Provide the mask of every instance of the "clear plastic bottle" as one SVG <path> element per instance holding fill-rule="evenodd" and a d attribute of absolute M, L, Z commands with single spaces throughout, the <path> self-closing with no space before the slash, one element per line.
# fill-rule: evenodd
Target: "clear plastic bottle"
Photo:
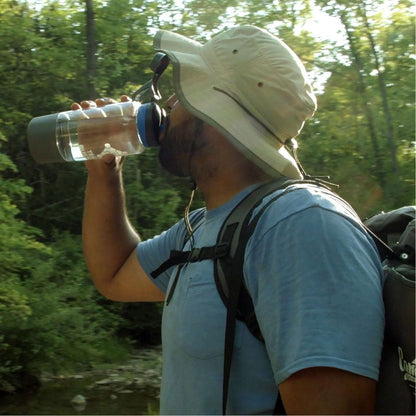
<path fill-rule="evenodd" d="M 163 125 L 164 112 L 154 103 L 143 104 L 135 101 L 106 105 L 105 107 L 74 110 L 33 118 L 28 127 L 28 139 L 30 152 L 37 163 L 44 163 L 82 161 L 89 159 L 98 159 L 107 154 L 122 156 L 142 153 L 146 147 L 158 146 L 158 137 Z"/>

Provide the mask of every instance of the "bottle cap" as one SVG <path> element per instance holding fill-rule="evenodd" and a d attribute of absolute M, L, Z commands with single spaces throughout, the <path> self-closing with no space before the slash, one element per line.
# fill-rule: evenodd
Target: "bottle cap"
<path fill-rule="evenodd" d="M 137 128 L 139 139 L 145 148 L 159 146 L 159 136 L 162 126 L 163 116 L 161 108 L 155 103 L 152 102 L 143 104 L 139 107 L 136 118 Z"/>
<path fill-rule="evenodd" d="M 33 118 L 29 124 L 27 132 L 29 149 L 32 156 L 37 163 L 47 163 L 62 162 L 64 161 L 57 147 L 56 130 L 56 123 L 58 114 L 49 115 Z"/>

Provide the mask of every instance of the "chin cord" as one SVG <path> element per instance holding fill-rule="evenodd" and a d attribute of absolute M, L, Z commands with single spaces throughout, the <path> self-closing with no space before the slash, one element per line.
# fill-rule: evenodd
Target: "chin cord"
<path fill-rule="evenodd" d="M 297 155 L 298 143 L 293 137 L 285 142 L 285 146 L 295 161 L 299 169 L 305 180 L 314 181 L 319 183 L 327 187 L 334 187 L 339 188 L 339 185 L 334 183 L 329 182 L 330 176 L 316 176 L 307 174 L 299 160 Z"/>
<path fill-rule="evenodd" d="M 194 231 L 190 223 L 189 216 L 190 211 L 191 207 L 197 187 L 196 181 L 192 178 L 192 163 L 191 165 L 193 155 L 194 155 L 196 143 L 196 137 L 199 137 L 203 124 L 202 120 L 197 119 L 197 123 L 194 134 L 194 138 L 191 144 L 191 148 L 189 153 L 188 166 L 188 171 L 190 175 L 189 184 L 191 192 L 188 203 L 185 208 L 184 215 L 184 219 L 187 232 L 190 243 L 192 249 L 195 243 L 193 233 Z"/>
<path fill-rule="evenodd" d="M 197 190 L 197 185 L 193 179 L 191 177 L 190 182 L 190 188 L 191 192 L 188 203 L 185 208 L 184 215 L 184 219 L 187 232 L 191 245 L 192 248 L 194 245 L 193 229 L 190 223 L 189 218 L 190 209 L 194 198 L 195 192 L 196 188 Z"/>

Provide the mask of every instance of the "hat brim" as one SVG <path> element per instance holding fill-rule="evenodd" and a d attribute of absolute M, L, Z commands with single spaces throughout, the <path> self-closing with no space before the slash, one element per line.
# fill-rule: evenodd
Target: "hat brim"
<path fill-rule="evenodd" d="M 214 127 L 221 133 L 230 140 L 232 144 L 250 160 L 257 165 L 266 173 L 273 177 L 285 176 L 296 179 L 302 179 L 302 175 L 294 159 L 275 135 L 274 135 L 230 96 L 219 88 L 214 72 L 207 64 L 204 55 L 210 52 L 203 49 L 203 45 L 178 34 L 166 31 L 159 31 L 154 40 L 155 49 L 167 53 L 173 64 L 173 79 L 176 93 L 183 106 L 193 114 Z"/>

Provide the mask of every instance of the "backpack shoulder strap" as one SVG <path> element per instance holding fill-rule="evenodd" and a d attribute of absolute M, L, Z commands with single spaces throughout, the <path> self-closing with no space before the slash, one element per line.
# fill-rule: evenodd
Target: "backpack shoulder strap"
<path fill-rule="evenodd" d="M 252 299 L 244 283 L 243 269 L 245 248 L 257 224 L 265 210 L 274 202 L 288 193 L 303 188 L 295 185 L 314 185 L 332 191 L 318 180 L 290 180 L 286 178 L 277 181 L 266 183 L 255 190 L 239 203 L 229 215 L 224 222 L 218 235 L 217 245 L 226 245 L 230 248 L 227 256 L 217 258 L 214 264 L 214 273 L 217 289 L 227 309 L 224 355 L 223 400 L 223 414 L 226 414 L 229 381 L 236 323 L 236 319 L 242 320 L 257 339 L 264 342 L 257 320 Z M 273 414 L 286 414 L 282 400 L 279 392 L 277 392 L 277 398 Z M 261 204 L 265 197 L 279 190 L 283 190 L 267 201 L 252 218 L 253 213 Z"/>
<path fill-rule="evenodd" d="M 267 183 L 256 189 L 240 202 L 224 221 L 217 238 L 217 246 L 226 244 L 229 248 L 228 255 L 217 259 L 214 265 L 214 275 L 217 289 L 227 309 L 224 355 L 223 392 L 222 414 L 226 413 L 229 382 L 236 324 L 236 318 L 244 321 L 252 334 L 263 342 L 263 338 L 255 314 L 253 302 L 244 283 L 243 273 L 245 249 L 249 239 L 253 232 L 257 223 L 265 209 L 274 201 L 290 191 L 290 185 L 305 182 L 285 179 L 281 180 Z M 265 204 L 252 220 L 251 218 L 254 210 L 260 205 L 266 196 L 280 189 L 284 190 Z M 281 401 L 278 400 L 275 409 L 281 411 Z M 292 190 L 298 188 L 292 186 Z"/>
<path fill-rule="evenodd" d="M 236 317 L 246 323 L 253 335 L 262 341 L 262 337 L 254 314 L 254 309 L 251 299 L 244 284 L 243 276 L 244 256 L 246 246 L 261 216 L 268 206 L 282 196 L 298 188 L 290 186 L 306 182 L 296 180 L 280 179 L 280 180 L 267 183 L 259 187 L 248 195 L 236 206 L 225 220 L 218 234 L 217 241 L 217 247 L 224 246 L 229 248 L 228 255 L 223 257 L 219 257 L 214 264 L 214 276 L 218 292 L 224 304 L 228 306 L 230 296 L 240 290 L 239 300 Z M 265 197 L 273 193 L 278 190 L 282 190 L 282 192 L 276 195 L 265 204 L 252 219 L 252 215 L 256 208 L 261 204 Z M 233 285 L 241 285 L 241 288 L 237 288 Z"/>

